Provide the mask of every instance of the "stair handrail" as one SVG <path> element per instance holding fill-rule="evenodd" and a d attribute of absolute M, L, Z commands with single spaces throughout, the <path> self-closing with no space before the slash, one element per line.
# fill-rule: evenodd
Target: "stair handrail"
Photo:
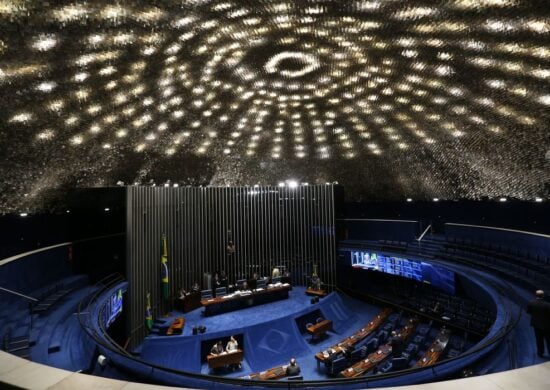
<path fill-rule="evenodd" d="M 12 290 L 1 287 L 0 286 L 0 290 L 4 291 L 11 294 L 16 295 L 20 297 L 24 298 L 32 302 L 38 302 L 39 300 L 37 299 L 26 295 Z"/>
<path fill-rule="evenodd" d="M 420 236 L 420 237 L 416 239 L 419 243 L 420 243 L 420 242 L 424 237 L 426 233 L 427 233 L 430 228 L 431 230 L 432 225 L 430 224 L 423 232 Z"/>

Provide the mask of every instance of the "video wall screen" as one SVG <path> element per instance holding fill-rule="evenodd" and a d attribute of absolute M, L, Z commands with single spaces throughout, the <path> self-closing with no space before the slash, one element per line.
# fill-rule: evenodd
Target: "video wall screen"
<path fill-rule="evenodd" d="M 104 328 L 108 328 L 120 314 L 123 308 L 123 293 L 124 293 L 123 289 L 117 289 L 109 298 L 107 302 L 103 311 L 103 320 Z"/>
<path fill-rule="evenodd" d="M 381 272 L 406 278 L 430 284 L 450 294 L 455 294 L 455 273 L 443 267 L 422 261 L 415 260 L 365 251 L 351 251 L 351 264 L 353 268 L 357 268 Z"/>

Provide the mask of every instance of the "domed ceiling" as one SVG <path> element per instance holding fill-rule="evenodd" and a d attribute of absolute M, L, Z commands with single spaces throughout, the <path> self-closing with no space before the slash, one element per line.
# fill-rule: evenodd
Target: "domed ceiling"
<path fill-rule="evenodd" d="M 48 190 L 57 188 L 109 186 L 121 181 L 127 183 L 171 180 L 182 185 L 266 185 L 289 179 L 313 184 L 337 181 L 345 186 L 347 197 L 356 200 L 399 200 L 437 197 L 450 199 L 507 196 L 525 199 L 547 196 L 549 184 L 550 136 L 550 7 L 546 1 L 498 0 L 402 1 L 394 0 L 331 1 L 313 0 L 291 1 L 223 1 L 209 0 L 155 1 L 54 1 L 0 0 L 0 208 L 5 212 L 40 207 Z"/>

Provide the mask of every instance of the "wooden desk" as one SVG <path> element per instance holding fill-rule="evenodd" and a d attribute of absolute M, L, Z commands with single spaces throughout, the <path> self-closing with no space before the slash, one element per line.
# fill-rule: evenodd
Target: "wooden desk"
<path fill-rule="evenodd" d="M 176 317 L 168 328 L 165 335 L 181 334 L 185 325 L 185 320 L 182 316 L 177 318 Z"/>
<path fill-rule="evenodd" d="M 316 290 L 311 288 L 307 288 L 306 291 L 306 295 L 313 296 L 325 297 L 328 293 L 324 290 L 320 289 L 321 290 Z"/>
<path fill-rule="evenodd" d="M 206 299 L 201 300 L 201 304 L 205 307 L 205 314 L 206 316 L 224 313 L 248 307 L 267 303 L 288 298 L 288 294 L 291 288 L 289 284 L 266 288 L 262 290 L 251 292 L 237 292 L 229 296 Z"/>
<path fill-rule="evenodd" d="M 450 333 L 451 333 L 448 329 L 444 329 L 439 333 L 434 341 L 426 353 L 425 353 L 423 358 L 418 360 L 415 367 L 424 367 L 429 366 L 436 363 L 439 358 L 444 351 L 450 339 Z"/>
<path fill-rule="evenodd" d="M 209 354 L 207 357 L 208 366 L 211 368 L 218 368 L 226 366 L 230 364 L 239 364 L 243 359 L 243 351 L 239 349 L 235 350 L 237 351 L 231 352 L 225 352 L 219 355 L 215 355 Z"/>
<path fill-rule="evenodd" d="M 327 331 L 332 330 L 332 321 L 327 319 L 325 319 L 307 328 L 306 329 L 307 333 L 311 335 L 312 339 L 320 337 L 326 333 Z"/>
<path fill-rule="evenodd" d="M 385 320 L 391 314 L 392 310 L 388 308 L 385 308 L 372 320 L 368 324 L 352 335 L 343 340 L 337 344 L 315 355 L 319 370 L 321 362 L 326 363 L 331 355 L 343 353 L 345 349 L 353 346 L 368 336 L 378 328 Z"/>
<path fill-rule="evenodd" d="M 340 372 L 341 376 L 348 378 L 359 376 L 371 370 L 380 363 L 391 355 L 392 349 L 390 343 L 388 343 L 383 345 L 376 351 L 372 353 L 365 359 L 358 362 L 351 367 Z M 407 325 L 397 332 L 403 342 L 412 334 L 416 326 L 416 320 L 411 320 Z"/>
<path fill-rule="evenodd" d="M 244 379 L 265 380 L 277 380 L 282 378 L 286 376 L 286 371 L 287 365 L 282 365 L 284 366 L 279 366 L 257 373 L 250 374 L 240 378 Z"/>

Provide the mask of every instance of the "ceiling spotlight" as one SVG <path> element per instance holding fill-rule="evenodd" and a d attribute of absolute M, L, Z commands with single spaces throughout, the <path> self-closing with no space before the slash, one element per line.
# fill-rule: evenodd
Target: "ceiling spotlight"
<path fill-rule="evenodd" d="M 540 197 L 536 197 L 535 200 L 535 202 L 539 203 L 543 202 L 543 198 Z"/>
<path fill-rule="evenodd" d="M 111 210 L 109 209 L 111 208 L 108 207 L 104 208 L 105 213 L 106 212 L 109 212 Z"/>
<path fill-rule="evenodd" d="M 506 202 L 507 200 L 507 198 L 503 197 L 499 198 L 499 201 L 502 202 Z"/>
<path fill-rule="evenodd" d="M 406 202 L 412 202 L 412 198 L 408 198 L 407 197 Z"/>
<path fill-rule="evenodd" d="M 120 181 L 117 181 L 116 185 L 119 186 L 123 186 L 126 184 L 124 182 L 119 180 Z"/>
<path fill-rule="evenodd" d="M 438 202 L 439 200 L 439 198 L 433 198 L 434 203 L 435 202 Z"/>
<path fill-rule="evenodd" d="M 285 183 L 283 182 L 279 182 L 278 185 L 280 187 L 285 187 Z"/>
<path fill-rule="evenodd" d="M 28 215 L 28 213 L 20 213 L 20 217 L 27 217 Z"/>
<path fill-rule="evenodd" d="M 70 214 L 70 210 L 66 210 L 67 215 L 69 212 Z"/>
<path fill-rule="evenodd" d="M 296 188 L 298 186 L 298 182 L 294 180 L 288 180 L 287 182 L 289 187 L 292 188 Z"/>
<path fill-rule="evenodd" d="M 174 187 L 176 188 L 180 186 L 179 185 L 178 183 L 174 183 L 173 186 Z"/>
<path fill-rule="evenodd" d="M 307 186 L 310 184 L 307 182 L 302 183 L 303 186 Z"/>

